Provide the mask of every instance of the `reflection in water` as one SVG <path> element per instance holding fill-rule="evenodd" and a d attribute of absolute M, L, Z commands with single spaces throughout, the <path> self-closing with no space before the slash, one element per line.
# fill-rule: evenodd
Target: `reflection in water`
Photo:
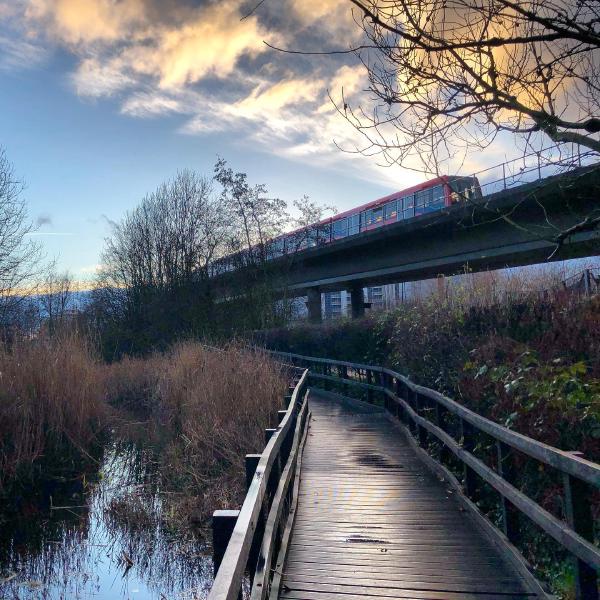
<path fill-rule="evenodd" d="M 206 546 L 193 538 L 183 539 L 180 533 L 170 533 L 163 520 L 163 496 L 158 486 L 152 453 L 130 445 L 114 444 L 106 449 L 97 481 L 90 481 L 90 473 L 68 480 L 53 480 L 35 504 L 21 500 L 18 516 L 4 522 L 0 519 L 0 599 L 31 600 L 93 599 L 97 600 L 124 599 L 190 600 L 205 597 L 212 579 L 212 563 Z"/>

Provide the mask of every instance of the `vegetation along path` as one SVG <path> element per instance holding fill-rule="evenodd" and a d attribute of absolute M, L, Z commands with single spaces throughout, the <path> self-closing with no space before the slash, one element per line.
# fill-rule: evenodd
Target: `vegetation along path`
<path fill-rule="evenodd" d="M 322 600 L 352 600 L 362 598 L 432 599 L 457 600 L 475 599 L 484 600 L 540 597 L 467 515 L 446 485 L 432 475 L 395 425 L 380 408 L 314 390 L 310 392 L 311 423 L 303 456 L 299 499 L 283 574 L 280 597 L 285 599 Z"/>

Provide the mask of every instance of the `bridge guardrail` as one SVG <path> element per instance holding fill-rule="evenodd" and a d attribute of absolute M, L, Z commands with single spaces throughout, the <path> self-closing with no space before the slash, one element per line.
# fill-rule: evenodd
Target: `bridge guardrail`
<path fill-rule="evenodd" d="M 376 393 L 382 394 L 385 408 L 405 425 L 420 447 L 427 448 L 432 440 L 439 444 L 438 461 L 448 477 L 455 478 L 445 465 L 451 453 L 462 465 L 462 486 L 465 494 L 472 502 L 477 499 L 478 485 L 482 480 L 500 494 L 503 532 L 510 543 L 516 543 L 519 538 L 519 521 L 524 515 L 566 549 L 575 560 L 577 599 L 598 600 L 597 572 L 600 568 L 600 550 L 594 545 L 594 525 L 590 502 L 591 494 L 600 487 L 600 465 L 586 460 L 575 453 L 563 451 L 522 435 L 481 416 L 438 392 L 416 384 L 393 370 L 381 367 L 272 351 L 275 356 L 310 369 L 310 379 L 342 385 L 345 392 L 348 386 L 357 386 L 366 391 L 368 400 L 372 402 Z M 558 471 L 563 477 L 563 498 L 566 521 L 557 518 L 515 486 L 514 453 L 518 453 Z M 497 457 L 495 470 L 475 455 L 476 435 L 482 433 L 488 436 L 496 443 Z M 447 423 L 450 415 L 458 419 L 459 429 L 458 435 L 453 436 Z"/>
<path fill-rule="evenodd" d="M 216 575 L 208 600 L 237 600 L 242 597 L 242 589 L 247 573 L 250 578 L 252 600 L 261 600 L 268 595 L 274 576 L 278 585 L 277 571 L 274 567 L 278 558 L 289 514 L 295 500 L 297 489 L 294 482 L 308 419 L 308 403 L 306 399 L 308 380 L 308 370 L 304 370 L 294 387 L 286 411 L 280 411 L 280 422 L 277 429 L 266 429 L 267 444 L 261 455 L 247 455 L 258 459 L 253 474 L 247 472 L 248 491 L 240 511 L 216 511 L 213 517 L 213 549 Z M 232 531 L 218 523 L 223 519 L 236 522 Z M 226 536 L 229 540 L 215 539 L 216 535 Z M 218 549 L 226 546 L 222 558 Z"/>

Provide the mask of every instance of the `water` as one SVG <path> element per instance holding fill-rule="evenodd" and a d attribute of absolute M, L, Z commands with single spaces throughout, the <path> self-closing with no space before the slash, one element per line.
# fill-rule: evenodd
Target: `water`
<path fill-rule="evenodd" d="M 95 600 L 188 600 L 205 598 L 212 581 L 212 561 L 206 544 L 193 537 L 170 531 L 165 516 L 166 511 L 171 510 L 166 493 L 161 491 L 156 482 L 156 466 L 152 452 L 131 444 L 112 443 L 105 450 L 99 471 L 50 481 L 23 495 L 19 511 L 11 517 L 0 521 L 0 600 L 64 600 L 68 599 Z"/>

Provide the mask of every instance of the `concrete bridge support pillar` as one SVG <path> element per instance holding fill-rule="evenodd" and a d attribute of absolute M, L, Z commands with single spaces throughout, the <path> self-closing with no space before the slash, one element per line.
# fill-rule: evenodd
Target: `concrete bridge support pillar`
<path fill-rule="evenodd" d="M 351 315 L 353 319 L 360 318 L 364 316 L 365 312 L 365 307 L 364 294 L 362 286 L 358 285 L 354 285 L 350 288 L 351 304 Z"/>
<path fill-rule="evenodd" d="M 307 290 L 307 300 L 308 316 L 309 322 L 314 323 L 322 323 L 321 298 L 321 294 L 319 288 L 311 288 Z"/>

